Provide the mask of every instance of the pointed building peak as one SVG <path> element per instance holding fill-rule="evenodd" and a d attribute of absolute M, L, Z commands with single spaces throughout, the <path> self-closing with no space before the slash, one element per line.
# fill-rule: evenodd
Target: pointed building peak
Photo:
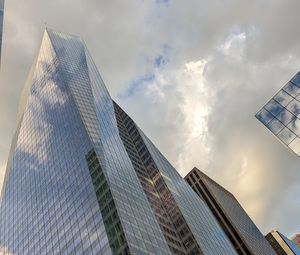
<path fill-rule="evenodd" d="M 48 32 L 48 28 L 47 21 L 44 21 L 44 32 Z"/>
<path fill-rule="evenodd" d="M 74 39 L 78 40 L 83 41 L 81 37 L 77 35 L 67 33 L 56 30 L 52 28 L 49 28 L 47 25 L 47 23 L 45 23 L 45 30 L 48 34 L 51 40 L 52 37 L 57 37 L 63 39 Z"/>

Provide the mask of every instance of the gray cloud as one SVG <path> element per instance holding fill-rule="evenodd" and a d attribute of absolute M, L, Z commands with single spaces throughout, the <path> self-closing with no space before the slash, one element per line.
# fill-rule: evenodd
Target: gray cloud
<path fill-rule="evenodd" d="M 0 166 L 5 164 L 15 123 L 19 96 L 31 64 L 39 46 L 45 21 L 51 27 L 69 33 L 82 35 L 111 93 L 145 131 L 182 174 L 197 166 L 202 169 L 235 194 L 264 233 L 276 228 L 290 236 L 300 229 L 297 219 L 300 209 L 299 187 L 300 175 L 298 168 L 299 159 L 288 151 L 261 125 L 252 116 L 300 66 L 299 25 L 298 11 L 300 6 L 300 1 L 237 1 L 231 0 L 195 1 L 140 1 L 52 0 L 32 0 L 22 1 L 12 0 L 6 2 L 2 68 L 0 82 L 1 91 L 0 100 Z"/>

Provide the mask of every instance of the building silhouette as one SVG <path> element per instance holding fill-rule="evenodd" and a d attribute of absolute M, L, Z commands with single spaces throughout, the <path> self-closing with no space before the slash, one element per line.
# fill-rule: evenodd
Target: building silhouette
<path fill-rule="evenodd" d="M 238 254 L 249 255 L 267 255 L 275 254 L 272 248 L 265 239 L 261 232 L 259 230 L 233 195 L 228 191 L 206 175 L 197 168 L 193 168 L 186 176 L 185 179 L 198 195 L 208 206 L 235 248 Z"/>
<path fill-rule="evenodd" d="M 266 238 L 272 246 L 274 250 L 275 250 L 277 255 L 300 255 L 300 248 L 293 242 L 285 236 L 278 231 L 272 231 L 266 235 Z"/>
<path fill-rule="evenodd" d="M 4 254 L 134 254 L 138 255 L 149 254 L 229 255 L 237 253 L 215 218 L 206 205 L 126 113 L 112 99 L 83 41 L 78 37 L 61 33 L 46 28 L 38 55 L 33 64 L 22 94 L 17 128 L 12 143 L 2 193 L 0 209 L 0 248 Z"/>

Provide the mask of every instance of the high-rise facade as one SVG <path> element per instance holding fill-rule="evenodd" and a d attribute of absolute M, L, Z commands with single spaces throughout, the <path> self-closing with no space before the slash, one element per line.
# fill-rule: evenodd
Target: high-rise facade
<path fill-rule="evenodd" d="M 2 40 L 3 30 L 3 26 L 4 10 L 4 0 L 0 0 L 0 67 L 1 65 L 1 58 L 2 54 L 1 56 L 2 50 Z"/>
<path fill-rule="evenodd" d="M 230 255 L 236 253 L 230 242 L 205 204 L 132 120 L 111 98 L 85 45 L 80 38 L 46 29 L 39 53 L 32 67 L 21 98 L 17 129 L 12 144 L 2 194 L 0 210 L 0 249 L 6 254 L 133 254 L 139 255 L 148 254 Z"/>
<path fill-rule="evenodd" d="M 266 235 L 266 238 L 276 252 L 277 255 L 300 255 L 300 248 L 294 243 L 289 239 L 278 231 L 272 231 Z"/>
<path fill-rule="evenodd" d="M 268 255 L 275 254 L 272 248 L 265 239 L 262 234 L 256 226 L 233 195 L 228 191 L 206 175 L 197 168 L 193 168 L 188 174 L 185 179 L 198 195 L 208 206 L 235 248 L 237 253 L 243 255 Z"/>
<path fill-rule="evenodd" d="M 282 87 L 281 90 L 276 93 L 256 114 L 256 118 L 270 130 L 282 143 L 299 156 L 300 156 L 300 89 L 300 72 L 299 72 L 293 76 L 291 80 Z"/>

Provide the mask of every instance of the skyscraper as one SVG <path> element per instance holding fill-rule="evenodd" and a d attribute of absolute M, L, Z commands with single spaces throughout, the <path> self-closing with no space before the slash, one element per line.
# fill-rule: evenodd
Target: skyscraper
<path fill-rule="evenodd" d="M 282 89 L 277 93 L 265 104 L 261 110 L 256 113 L 256 118 L 270 130 L 281 142 L 299 156 L 300 156 L 300 90 L 300 72 L 299 72 L 293 76 L 293 77 L 288 83 L 284 85 Z"/>
<path fill-rule="evenodd" d="M 277 255 L 300 255 L 300 248 L 294 243 L 289 239 L 278 231 L 272 231 L 266 235 L 266 238 L 272 246 L 274 250 L 275 250 Z"/>
<path fill-rule="evenodd" d="M 3 29 L 3 25 L 4 9 L 4 0 L 0 0 L 0 67 L 1 65 L 1 61 L 2 45 L 2 39 Z"/>
<path fill-rule="evenodd" d="M 38 55 L 32 67 L 21 98 L 17 129 L 12 144 L 2 194 L 0 213 L 0 249 L 8 254 L 139 254 L 189 254 L 228 255 L 236 253 L 230 242 L 205 204 L 193 191 L 185 181 L 133 121 L 111 98 L 85 45 L 80 38 L 46 29 Z"/>
<path fill-rule="evenodd" d="M 185 178 L 189 184 L 203 201 L 206 203 L 235 248 L 238 254 L 249 255 L 268 255 L 275 254 L 273 250 L 259 230 L 233 195 L 228 191 L 195 167 L 193 168 Z"/>

